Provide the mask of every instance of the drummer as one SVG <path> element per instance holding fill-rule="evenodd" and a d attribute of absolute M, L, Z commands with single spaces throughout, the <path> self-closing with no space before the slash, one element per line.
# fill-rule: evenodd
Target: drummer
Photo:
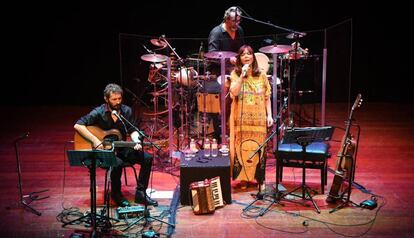
<path fill-rule="evenodd" d="M 240 47 L 244 44 L 244 33 L 243 29 L 240 25 L 241 19 L 241 11 L 236 7 L 231 7 L 226 10 L 224 14 L 222 23 L 213 28 L 210 33 L 208 39 L 208 52 L 217 51 L 228 51 L 237 52 Z M 236 57 L 232 57 L 230 61 L 234 65 L 236 61 Z"/>
<path fill-rule="evenodd" d="M 227 9 L 224 14 L 222 22 L 211 30 L 208 39 L 208 52 L 219 51 L 226 51 L 237 52 L 240 47 L 244 44 L 244 31 L 240 25 L 242 13 L 239 8 L 233 6 Z M 209 113 L 208 118 L 213 120 L 214 132 L 214 138 L 218 139 L 219 143 L 221 143 L 220 117 L 218 113 Z M 207 81 L 200 91 L 210 93 L 220 93 L 221 87 L 217 80 Z M 221 73 L 219 60 L 216 62 L 210 62 L 207 67 L 207 70 L 213 75 L 219 76 Z M 235 64 L 236 58 L 231 56 L 230 60 L 226 60 L 226 74 L 229 75 Z M 231 99 L 225 99 L 230 101 L 226 104 L 230 105 Z"/>

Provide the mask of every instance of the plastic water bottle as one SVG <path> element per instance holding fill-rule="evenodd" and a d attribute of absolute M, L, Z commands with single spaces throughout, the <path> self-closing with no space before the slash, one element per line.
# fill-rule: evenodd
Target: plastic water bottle
<path fill-rule="evenodd" d="M 194 139 L 192 138 L 190 142 L 190 145 L 191 157 L 195 157 L 198 150 Z"/>
<path fill-rule="evenodd" d="M 211 156 L 213 157 L 217 157 L 218 155 L 218 147 L 217 140 L 215 139 L 213 139 L 211 146 Z"/>
<path fill-rule="evenodd" d="M 204 146 L 204 155 L 205 157 L 209 157 L 211 153 L 211 145 L 209 139 L 207 139 L 209 138 L 205 139 Z"/>

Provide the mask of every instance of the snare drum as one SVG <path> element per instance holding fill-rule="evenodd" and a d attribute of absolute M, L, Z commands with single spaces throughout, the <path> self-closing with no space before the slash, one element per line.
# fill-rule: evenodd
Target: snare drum
<path fill-rule="evenodd" d="M 189 86 L 193 86 L 195 83 L 194 78 L 198 76 L 198 75 L 197 71 L 192 68 L 194 67 L 181 67 L 181 70 L 177 72 L 173 72 L 172 75 L 173 78 L 175 82 L 183 85 L 188 87 Z"/>

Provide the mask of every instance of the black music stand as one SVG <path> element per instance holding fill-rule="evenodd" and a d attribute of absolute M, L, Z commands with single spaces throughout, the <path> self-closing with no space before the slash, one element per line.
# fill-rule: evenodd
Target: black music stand
<path fill-rule="evenodd" d="M 106 150 L 68 150 L 67 153 L 70 165 L 71 166 L 84 166 L 88 167 L 90 176 L 90 202 L 91 212 L 88 214 L 74 220 L 62 224 L 62 228 L 75 222 L 82 221 L 89 223 L 89 221 L 92 228 L 91 238 L 98 236 L 96 228 L 96 223 L 97 217 L 106 221 L 110 221 L 108 217 L 96 214 L 96 167 L 110 167 L 116 164 L 116 159 L 115 152 Z"/>
<path fill-rule="evenodd" d="M 319 208 L 313 199 L 310 193 L 312 189 L 306 185 L 306 168 L 305 164 L 306 158 L 306 147 L 310 144 L 314 142 L 321 142 L 330 140 L 332 136 L 334 129 L 332 126 L 327 126 L 325 127 L 311 127 L 295 128 L 289 129 L 285 131 L 285 135 L 282 142 L 284 144 L 290 144 L 295 143 L 299 144 L 302 148 L 301 154 L 302 156 L 302 184 L 298 187 L 287 193 L 283 196 L 290 195 L 299 197 L 307 201 L 311 201 L 317 212 L 320 213 L 320 209 Z M 298 190 L 302 190 L 302 196 L 293 193 Z"/>

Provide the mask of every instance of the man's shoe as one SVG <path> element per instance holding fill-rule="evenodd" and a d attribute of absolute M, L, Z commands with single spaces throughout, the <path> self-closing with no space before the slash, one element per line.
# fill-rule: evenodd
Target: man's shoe
<path fill-rule="evenodd" d="M 140 190 L 136 190 L 135 198 L 135 202 L 137 203 L 144 204 L 146 203 L 147 205 L 158 206 L 158 202 L 157 201 L 152 199 L 147 195 L 146 195 L 145 191 Z"/>
<path fill-rule="evenodd" d="M 130 206 L 130 204 L 126 198 L 121 194 L 116 194 L 111 196 L 113 200 L 116 204 L 117 206 L 124 207 Z"/>

